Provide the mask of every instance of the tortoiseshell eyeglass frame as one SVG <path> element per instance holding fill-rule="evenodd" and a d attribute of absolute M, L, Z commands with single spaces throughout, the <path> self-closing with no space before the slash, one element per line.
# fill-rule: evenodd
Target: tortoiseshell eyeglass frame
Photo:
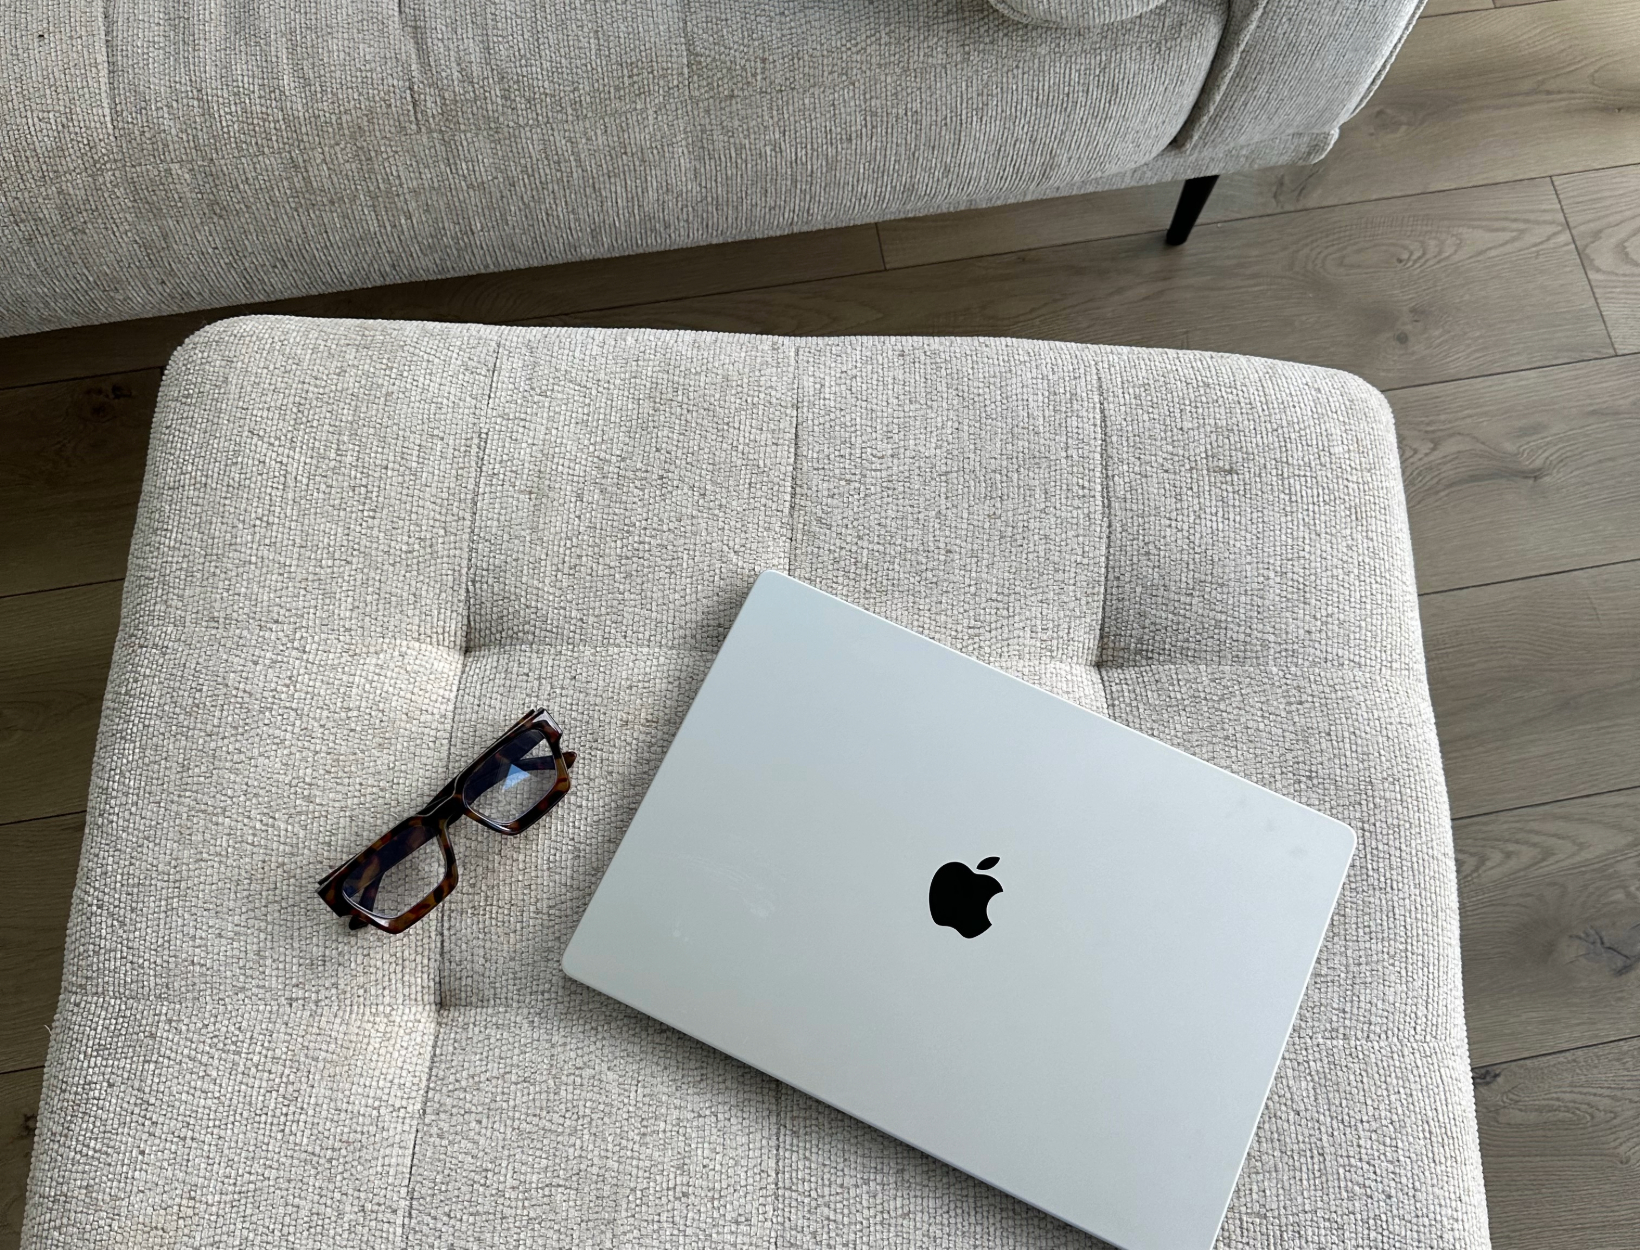
<path fill-rule="evenodd" d="M 576 752 L 561 750 L 562 730 L 544 708 L 530 710 L 436 794 L 420 811 L 404 820 L 350 860 L 333 870 L 318 885 L 318 895 L 335 914 L 349 920 L 350 929 L 370 925 L 389 933 L 401 933 L 422 919 L 451 893 L 460 879 L 448 824 L 464 816 L 482 827 L 514 837 L 542 818 L 569 793 Z M 444 859 L 445 873 L 433 890 L 402 913 L 390 916 L 372 910 L 383 875 L 417 849 L 436 838 Z M 478 812 L 472 804 L 509 774 L 514 766 L 530 769 L 554 768 L 557 777 L 547 795 L 513 822 L 499 822 Z M 519 758 L 544 741 L 552 754 L 531 759 Z"/>

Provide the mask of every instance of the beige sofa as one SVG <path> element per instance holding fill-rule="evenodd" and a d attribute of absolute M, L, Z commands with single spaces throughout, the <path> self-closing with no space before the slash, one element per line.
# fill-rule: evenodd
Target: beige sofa
<path fill-rule="evenodd" d="M 1405 0 L 1014 0 L 1018 21 L 981 0 L 396 0 L 17 0 L 0 11 L 0 336 L 243 302 L 789 232 L 993 203 L 1318 159 L 1375 83 L 1421 4 Z"/>

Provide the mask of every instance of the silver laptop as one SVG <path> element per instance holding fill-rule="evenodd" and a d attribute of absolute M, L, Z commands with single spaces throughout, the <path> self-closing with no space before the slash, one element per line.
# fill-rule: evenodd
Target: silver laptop
<path fill-rule="evenodd" d="M 1125 1250 L 1210 1250 L 1230 1197 L 1354 847 L 1347 826 L 776 572 L 758 578 L 563 957 L 567 974 Z"/>

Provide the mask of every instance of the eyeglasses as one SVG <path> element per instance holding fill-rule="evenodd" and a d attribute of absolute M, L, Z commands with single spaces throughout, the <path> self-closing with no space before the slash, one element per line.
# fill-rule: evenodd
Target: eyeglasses
<path fill-rule="evenodd" d="M 561 729 L 544 709 L 533 709 L 440 790 L 428 804 L 326 876 L 317 891 L 328 907 L 356 929 L 368 924 L 392 934 L 405 931 L 450 895 L 459 878 L 448 824 L 464 816 L 483 827 L 505 835 L 518 835 L 544 816 L 566 796 L 571 787 L 570 767 L 576 762 L 576 752 L 560 750 Z"/>

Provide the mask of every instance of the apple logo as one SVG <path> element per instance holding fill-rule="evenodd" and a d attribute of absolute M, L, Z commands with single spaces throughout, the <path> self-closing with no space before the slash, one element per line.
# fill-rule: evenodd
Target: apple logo
<path fill-rule="evenodd" d="M 990 899 L 1004 889 L 994 877 L 973 871 L 961 862 L 953 861 L 942 865 L 933 876 L 929 891 L 929 909 L 935 924 L 953 928 L 965 938 L 971 939 L 985 932 L 992 924 L 986 912 Z M 984 871 L 999 864 L 999 857 L 991 856 L 978 861 L 977 868 Z"/>

